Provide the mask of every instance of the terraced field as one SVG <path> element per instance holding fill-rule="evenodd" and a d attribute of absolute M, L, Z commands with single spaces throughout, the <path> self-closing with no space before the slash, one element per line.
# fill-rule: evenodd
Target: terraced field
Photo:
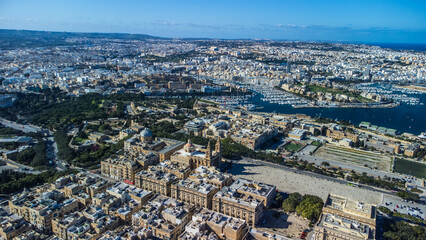
<path fill-rule="evenodd" d="M 333 161 L 337 161 L 348 164 L 359 166 L 363 166 L 363 167 L 367 166 L 371 168 L 376 168 L 383 171 L 390 171 L 391 165 L 391 158 L 377 153 L 355 149 L 338 146 L 332 145 L 328 145 L 318 149 L 315 153 L 315 156 L 326 159 L 329 159 Z"/>

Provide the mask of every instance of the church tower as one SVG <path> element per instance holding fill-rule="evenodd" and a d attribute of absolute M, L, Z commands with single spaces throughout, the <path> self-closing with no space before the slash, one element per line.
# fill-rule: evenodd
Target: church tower
<path fill-rule="evenodd" d="M 211 143 L 209 140 L 208 145 L 206 151 L 206 158 L 210 160 L 212 156 Z"/>
<path fill-rule="evenodd" d="M 220 148 L 222 148 L 220 138 L 218 138 L 216 144 L 215 148 L 216 154 L 217 154 L 221 153 L 222 149 Z"/>

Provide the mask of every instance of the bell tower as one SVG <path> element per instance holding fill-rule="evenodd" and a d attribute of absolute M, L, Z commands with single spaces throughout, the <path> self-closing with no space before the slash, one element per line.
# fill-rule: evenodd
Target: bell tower
<path fill-rule="evenodd" d="M 216 143 L 215 150 L 216 154 L 217 154 L 221 153 L 222 149 L 220 138 L 218 138 Z"/>
<path fill-rule="evenodd" d="M 208 145 L 206 151 L 206 158 L 210 160 L 212 156 L 211 143 L 209 139 Z"/>

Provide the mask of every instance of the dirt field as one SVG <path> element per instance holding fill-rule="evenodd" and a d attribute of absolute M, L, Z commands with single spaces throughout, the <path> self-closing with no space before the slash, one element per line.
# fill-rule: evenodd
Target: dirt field
<path fill-rule="evenodd" d="M 382 171 L 390 171 L 391 163 L 391 158 L 377 153 L 355 149 L 338 146 L 332 145 L 328 145 L 320 148 L 316 151 L 314 155 L 318 157 L 331 160 L 353 165 L 365 167 L 365 165 L 371 168 L 376 168 Z"/>
<path fill-rule="evenodd" d="M 293 213 L 289 215 L 281 211 L 278 211 L 282 215 L 278 216 L 274 216 L 274 213 L 277 212 L 276 210 L 267 210 L 264 214 L 265 221 L 261 220 L 258 225 L 257 228 L 263 231 L 270 232 L 291 238 L 299 236 L 304 230 L 309 228 L 309 221 Z"/>

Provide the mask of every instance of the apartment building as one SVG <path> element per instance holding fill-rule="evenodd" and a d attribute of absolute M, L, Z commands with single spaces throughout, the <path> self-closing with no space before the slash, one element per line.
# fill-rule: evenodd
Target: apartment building
<path fill-rule="evenodd" d="M 223 188 L 222 187 L 231 185 L 232 181 L 233 181 L 232 176 L 232 175 L 221 172 L 216 168 L 212 167 L 209 167 L 201 166 L 197 168 L 187 177 L 192 181 L 209 183 L 219 189 Z"/>
<path fill-rule="evenodd" d="M 347 198 L 335 195 L 329 195 L 323 208 L 323 212 L 318 223 L 314 228 L 315 234 L 315 240 L 349 239 L 362 240 L 375 239 L 376 219 L 376 212 L 374 206 L 360 202 L 357 202 Z"/>
<path fill-rule="evenodd" d="M 353 142 L 357 142 L 359 138 L 359 137 L 357 134 L 348 132 L 348 131 L 337 130 L 333 129 L 327 129 L 326 134 L 326 136 L 331 138 L 339 140 L 344 139 L 349 139 L 353 141 Z"/>
<path fill-rule="evenodd" d="M 213 199 L 213 210 L 230 216 L 240 218 L 246 220 L 249 225 L 254 226 L 262 216 L 265 208 L 270 205 L 275 195 L 276 187 L 255 181 L 240 178 L 238 179 L 228 187 L 223 187 L 220 191 L 216 193 Z"/>
<path fill-rule="evenodd" d="M 230 136 L 234 141 L 247 147 L 253 150 L 257 150 L 260 146 L 274 137 L 278 134 L 278 128 L 271 126 L 266 126 L 262 124 L 249 122 L 238 122 L 238 125 L 234 124 L 232 130 L 231 128 L 232 133 Z"/>
<path fill-rule="evenodd" d="M 52 228 L 51 222 L 54 217 L 59 217 L 67 214 L 73 212 L 78 211 L 78 201 L 72 198 L 68 199 L 64 199 L 64 194 L 55 190 L 51 190 L 41 194 L 36 192 L 32 192 L 29 194 L 25 193 L 19 194 L 13 197 L 11 201 L 9 201 L 9 208 L 11 212 L 17 215 L 23 217 L 27 221 L 38 228 L 43 230 L 50 231 Z"/>
<path fill-rule="evenodd" d="M 150 234 L 154 237 L 161 239 L 166 239 L 177 240 L 179 235 L 183 232 L 184 226 L 188 223 L 191 216 L 191 211 L 193 211 L 193 206 L 184 204 L 181 202 L 167 198 L 159 197 L 146 204 L 141 210 L 132 216 L 132 225 L 136 227 L 141 227 L 150 230 Z"/>
<path fill-rule="evenodd" d="M 10 213 L 6 211 L 2 208 L 0 208 L 0 238 L 7 240 L 13 239 L 15 237 L 30 229 L 30 227 L 29 223 L 24 220 L 23 217 Z"/>
<path fill-rule="evenodd" d="M 158 193 L 164 196 L 170 196 L 171 190 L 171 185 L 179 179 L 175 175 L 171 173 L 163 172 L 163 171 L 153 167 L 152 169 L 144 170 L 136 174 L 135 179 L 135 186 L 145 190 L 150 191 L 154 193 Z"/>
<path fill-rule="evenodd" d="M 216 212 L 203 208 L 198 213 L 194 214 L 191 221 L 186 225 L 185 230 L 179 237 L 178 240 L 207 239 L 222 239 L 239 240 L 244 239 L 248 231 L 247 221 L 232 217 Z"/>
<path fill-rule="evenodd" d="M 127 154 L 125 155 L 120 155 L 101 161 L 101 171 L 102 175 L 113 178 L 113 179 L 122 180 L 127 183 L 131 184 L 135 184 L 135 174 L 140 171 L 158 163 L 159 159 L 158 155 L 152 153 L 144 154 L 142 153 L 135 156 L 131 156 Z"/>
<path fill-rule="evenodd" d="M 213 196 L 219 189 L 210 184 L 206 183 L 200 183 L 194 182 L 190 180 L 181 180 L 171 185 L 171 197 L 183 202 L 193 205 L 197 207 L 202 207 L 206 208 L 211 209 Z"/>

